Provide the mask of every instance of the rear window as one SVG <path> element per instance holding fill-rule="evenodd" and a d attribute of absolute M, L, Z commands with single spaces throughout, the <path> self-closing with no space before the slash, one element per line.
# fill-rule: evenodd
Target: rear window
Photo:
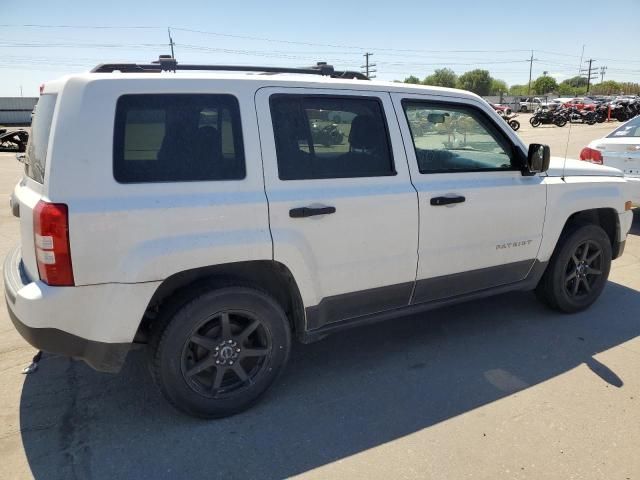
<path fill-rule="evenodd" d="M 126 95 L 119 98 L 116 109 L 114 145 L 114 178 L 121 183 L 134 183 L 225 180 L 236 180 L 245 178 L 245 163 L 238 102 L 234 96 L 227 95 L 189 94 L 146 94 L 142 95 Z"/>
<path fill-rule="evenodd" d="M 57 96 L 52 94 L 44 94 L 40 98 L 37 104 L 37 108 L 31 126 L 31 132 L 25 158 L 25 174 L 34 180 L 40 183 L 44 183 L 44 175 L 46 162 L 47 150 L 50 134 L 51 127 Z"/>
<path fill-rule="evenodd" d="M 640 117 L 636 117 L 617 129 L 612 132 L 607 137 L 611 138 L 630 137 L 640 137 Z"/>

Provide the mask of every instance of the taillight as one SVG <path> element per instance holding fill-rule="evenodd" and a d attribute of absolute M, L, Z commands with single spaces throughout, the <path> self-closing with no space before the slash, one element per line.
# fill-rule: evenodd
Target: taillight
<path fill-rule="evenodd" d="M 66 204 L 51 203 L 39 201 L 34 210 L 33 220 L 34 226 L 34 239 L 37 263 L 40 279 L 45 283 L 52 286 L 74 286 L 74 281 L 70 253 L 68 224 L 68 209 Z"/>
<path fill-rule="evenodd" d="M 601 153 L 599 150 L 590 148 L 591 147 L 584 147 L 580 153 L 580 160 L 587 161 L 596 164 L 603 164 L 603 158 Z"/>

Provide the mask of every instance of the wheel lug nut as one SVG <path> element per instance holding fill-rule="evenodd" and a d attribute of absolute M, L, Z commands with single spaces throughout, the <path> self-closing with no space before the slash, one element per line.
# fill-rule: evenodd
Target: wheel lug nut
<path fill-rule="evenodd" d="M 239 352 L 241 351 L 240 348 L 236 348 L 236 352 L 240 353 Z"/>
<path fill-rule="evenodd" d="M 230 365 L 234 365 L 232 364 L 235 362 L 231 361 L 229 363 Z"/>

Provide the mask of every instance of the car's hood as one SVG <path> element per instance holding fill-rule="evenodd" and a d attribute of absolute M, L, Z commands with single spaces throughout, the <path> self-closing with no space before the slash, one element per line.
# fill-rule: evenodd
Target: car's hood
<path fill-rule="evenodd" d="M 554 157 L 552 156 L 550 160 L 550 166 L 547 172 L 547 175 L 556 177 L 565 176 L 613 176 L 620 177 L 625 176 L 621 170 L 612 167 L 594 164 L 589 162 L 572 159 L 565 159 L 561 157 Z"/>

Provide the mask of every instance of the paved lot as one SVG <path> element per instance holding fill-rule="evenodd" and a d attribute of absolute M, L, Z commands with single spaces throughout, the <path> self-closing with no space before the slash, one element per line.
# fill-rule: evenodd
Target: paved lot
<path fill-rule="evenodd" d="M 614 263 L 610 283 L 596 306 L 580 315 L 564 316 L 546 310 L 528 293 L 501 296 L 349 332 L 312 345 L 295 347 L 288 371 L 264 402 L 245 414 L 219 421 L 201 422 L 176 413 L 157 395 L 143 364 L 143 352 L 133 352 L 120 376 L 99 374 L 79 363 L 47 354 L 36 374 L 26 377 L 19 373 L 35 352 L 15 332 L 3 307 L 0 313 L 0 479 L 147 478 L 278 478 L 300 475 L 306 478 L 567 479 L 640 479 L 640 211 L 636 217 L 625 255 Z M 18 239 L 18 225 L 3 200 L 21 174 L 12 155 L 0 154 L 0 258 Z M 555 155 L 570 130 L 551 127 L 530 128 L 523 117 L 524 139 L 550 143 Z M 570 155 L 613 127 L 573 125 Z"/>

